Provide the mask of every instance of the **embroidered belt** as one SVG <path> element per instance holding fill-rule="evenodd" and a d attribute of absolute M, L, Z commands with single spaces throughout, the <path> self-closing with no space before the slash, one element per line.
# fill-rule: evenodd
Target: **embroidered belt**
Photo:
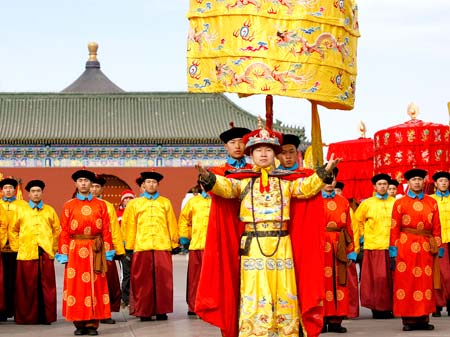
<path fill-rule="evenodd" d="M 441 289 L 440 269 L 438 257 L 438 244 L 436 240 L 433 236 L 431 230 L 422 230 L 411 228 L 401 228 L 401 232 L 418 235 L 428 237 L 430 246 L 430 253 L 434 256 L 433 267 L 433 281 L 435 289 Z"/>
<path fill-rule="evenodd" d="M 353 242 L 350 236 L 345 228 L 326 228 L 325 231 L 328 232 L 340 232 L 338 239 L 336 253 L 337 267 L 338 281 L 339 285 L 346 286 L 347 282 L 347 267 L 348 263 L 347 252 L 347 246 Z"/>
<path fill-rule="evenodd" d="M 77 235 L 71 235 L 70 238 L 77 240 L 94 240 L 92 248 L 93 250 L 93 262 L 94 272 L 103 274 L 106 273 L 107 269 L 106 255 L 104 245 L 103 239 L 101 235 L 87 235 L 79 234 Z"/>
<path fill-rule="evenodd" d="M 270 228 L 270 231 L 274 231 L 277 232 L 281 229 L 282 230 L 287 230 L 288 228 L 288 222 L 285 221 L 281 223 L 281 228 L 276 228 L 280 226 L 280 222 L 276 222 L 269 221 L 267 222 L 262 222 L 256 223 L 256 229 L 253 223 L 246 222 L 245 225 L 245 232 L 255 232 L 255 229 L 258 233 L 267 231 L 265 230 Z M 277 227 L 274 226 L 276 225 Z"/>
<path fill-rule="evenodd" d="M 270 231 L 248 231 L 244 232 L 241 239 L 240 254 L 241 255 L 248 256 L 252 239 L 256 237 L 258 238 L 265 237 L 281 237 L 289 235 L 289 231 L 287 230 L 272 230 Z"/>

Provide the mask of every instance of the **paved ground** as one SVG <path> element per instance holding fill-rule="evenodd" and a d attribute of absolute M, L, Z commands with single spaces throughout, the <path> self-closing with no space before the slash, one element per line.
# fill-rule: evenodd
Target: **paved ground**
<path fill-rule="evenodd" d="M 218 329 L 198 319 L 186 317 L 187 307 L 185 301 L 185 279 L 187 263 L 187 256 L 174 256 L 174 290 L 175 312 L 169 315 L 169 321 L 160 321 L 142 322 L 138 319 L 128 315 L 128 310 L 123 310 L 119 313 L 113 313 L 113 317 L 118 322 L 114 325 L 100 325 L 99 332 L 101 336 L 122 337 L 171 337 L 175 336 L 192 337 L 221 337 Z M 343 325 L 348 328 L 348 332 L 345 336 L 426 336 L 430 337 L 439 336 L 450 336 L 450 318 L 446 315 L 440 318 L 432 318 L 431 322 L 437 327 L 434 331 L 419 331 L 405 332 L 401 331 L 401 323 L 400 319 L 386 320 L 374 320 L 370 318 L 370 313 L 367 309 L 361 308 L 361 316 L 357 319 L 344 321 Z M 41 325 L 17 325 L 12 321 L 0 323 L 0 335 L 9 336 L 46 337 L 73 336 L 74 327 L 71 322 L 65 321 L 59 311 L 58 321 L 49 326 Z M 61 304 L 63 266 L 57 265 L 58 303 Z M 337 334 L 328 333 L 321 336 L 333 336 Z"/>

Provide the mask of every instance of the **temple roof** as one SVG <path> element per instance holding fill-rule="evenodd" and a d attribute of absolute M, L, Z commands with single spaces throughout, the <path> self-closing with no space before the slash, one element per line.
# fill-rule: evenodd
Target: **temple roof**
<path fill-rule="evenodd" d="M 7 145 L 85 145 L 178 144 L 220 144 L 219 134 L 228 128 L 231 120 L 237 126 L 255 129 L 257 125 L 257 118 L 239 107 L 222 94 L 195 94 L 183 92 L 130 92 L 126 93 L 95 94 L 69 93 L 0 93 L 0 145 Z M 279 121 L 274 121 L 273 128 L 278 132 L 297 134 L 304 140 L 304 128 L 282 126 Z"/>
<path fill-rule="evenodd" d="M 100 63 L 97 58 L 98 43 L 92 42 L 88 44 L 89 58 L 86 64 L 85 71 L 72 84 L 65 88 L 62 92 L 67 93 L 119 93 L 124 91 L 110 80 L 100 69 Z"/>

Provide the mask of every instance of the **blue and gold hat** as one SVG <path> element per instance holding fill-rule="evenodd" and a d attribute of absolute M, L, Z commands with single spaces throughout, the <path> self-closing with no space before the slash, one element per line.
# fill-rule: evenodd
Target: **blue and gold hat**
<path fill-rule="evenodd" d="M 282 153 L 282 149 L 281 145 L 283 141 L 283 135 L 280 133 L 272 130 L 272 120 L 268 118 L 266 120 L 266 125 L 264 128 L 262 122 L 261 117 L 258 117 L 258 129 L 244 135 L 243 140 L 245 147 L 244 152 L 246 155 L 250 155 L 252 149 L 256 146 L 260 145 L 264 145 L 269 146 L 273 148 L 276 154 Z"/>

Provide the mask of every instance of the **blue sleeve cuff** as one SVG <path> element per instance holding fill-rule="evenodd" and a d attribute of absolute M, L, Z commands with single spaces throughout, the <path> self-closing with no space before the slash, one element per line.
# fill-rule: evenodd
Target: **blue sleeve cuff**
<path fill-rule="evenodd" d="M 179 240 L 180 244 L 185 245 L 189 244 L 190 242 L 190 240 L 189 239 L 185 237 L 181 237 Z"/>
<path fill-rule="evenodd" d="M 115 250 L 110 250 L 106 252 L 106 260 L 108 261 L 112 261 L 115 255 Z"/>
<path fill-rule="evenodd" d="M 356 252 L 352 252 L 348 254 L 347 257 L 349 260 L 356 261 L 357 257 L 357 256 Z"/>
<path fill-rule="evenodd" d="M 397 257 L 398 251 L 397 247 L 395 246 L 389 246 L 389 256 L 392 257 Z"/>
<path fill-rule="evenodd" d="M 56 255 L 55 253 L 55 258 L 59 263 L 64 264 L 68 262 L 68 255 L 64 254 L 61 254 L 57 253 Z"/>
<path fill-rule="evenodd" d="M 441 258 L 444 256 L 444 248 L 442 247 L 438 249 L 438 257 Z"/>

